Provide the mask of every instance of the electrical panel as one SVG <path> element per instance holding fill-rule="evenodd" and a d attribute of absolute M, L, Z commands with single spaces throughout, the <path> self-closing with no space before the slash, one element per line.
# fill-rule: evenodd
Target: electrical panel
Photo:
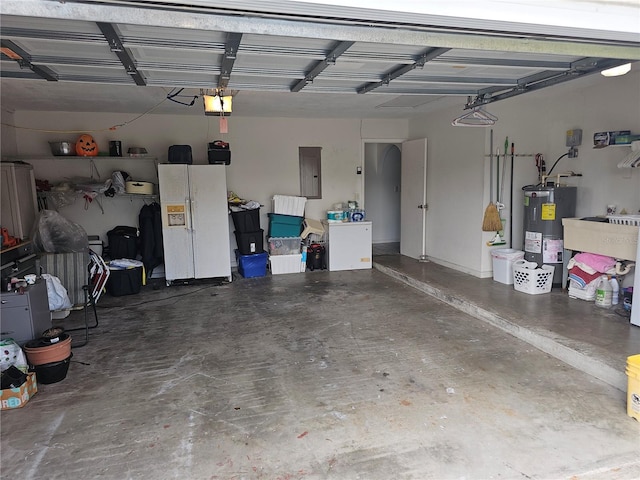
<path fill-rule="evenodd" d="M 575 129 L 573 130 L 568 130 L 566 133 L 566 146 L 571 147 L 580 146 L 582 139 L 582 129 Z"/>

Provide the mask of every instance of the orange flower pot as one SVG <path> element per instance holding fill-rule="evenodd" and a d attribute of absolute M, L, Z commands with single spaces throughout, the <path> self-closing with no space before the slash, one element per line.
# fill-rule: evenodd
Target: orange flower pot
<path fill-rule="evenodd" d="M 68 334 L 64 333 L 54 339 L 42 338 L 27 342 L 23 348 L 26 354 L 29 364 L 33 366 L 41 365 L 56 362 L 62 361 L 70 357 L 71 353 L 71 338 Z"/>

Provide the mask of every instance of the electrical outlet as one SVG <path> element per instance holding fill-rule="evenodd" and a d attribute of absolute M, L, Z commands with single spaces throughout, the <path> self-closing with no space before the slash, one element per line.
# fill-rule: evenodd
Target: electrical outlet
<path fill-rule="evenodd" d="M 568 153 L 568 158 L 577 158 L 578 156 L 578 150 L 575 146 L 571 146 Z"/>

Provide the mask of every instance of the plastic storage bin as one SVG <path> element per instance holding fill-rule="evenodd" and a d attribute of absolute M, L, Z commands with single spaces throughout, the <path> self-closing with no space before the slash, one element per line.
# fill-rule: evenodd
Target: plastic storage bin
<path fill-rule="evenodd" d="M 628 416 L 635 418 L 636 420 L 640 421 L 640 355 L 628 356 L 627 360 L 626 373 L 628 377 L 627 400 L 627 410 Z"/>
<path fill-rule="evenodd" d="M 269 261 L 272 275 L 294 273 L 299 273 L 305 270 L 306 265 L 302 263 L 302 253 L 297 254 L 269 256 Z"/>
<path fill-rule="evenodd" d="M 302 223 L 305 218 L 301 216 L 283 215 L 284 214 L 269 213 L 269 224 L 268 237 L 295 237 L 300 235 L 302 228 Z"/>
<path fill-rule="evenodd" d="M 524 259 L 524 252 L 519 250 L 511 249 L 495 249 L 490 252 L 493 259 L 493 279 L 498 282 L 510 285 L 514 284 L 513 277 L 513 263 L 517 260 Z"/>
<path fill-rule="evenodd" d="M 245 278 L 262 277 L 266 275 L 268 256 L 267 252 L 262 252 L 251 255 L 241 255 L 239 251 L 235 249 L 236 258 L 238 266 L 238 273 Z"/>
<path fill-rule="evenodd" d="M 273 202 L 274 207 L 273 209 L 274 213 L 295 216 L 304 216 L 304 211 L 307 198 L 305 197 L 292 196 L 278 195 L 274 195 Z"/>
<path fill-rule="evenodd" d="M 536 263 L 523 260 L 516 260 L 513 265 L 513 271 L 514 289 L 521 292 L 531 294 L 537 294 L 548 293 L 551 291 L 553 278 L 555 267 L 548 265 L 543 265 L 542 268 L 538 268 Z"/>
<path fill-rule="evenodd" d="M 243 233 L 236 231 L 234 233 L 236 237 L 237 244 L 239 252 L 243 255 L 249 255 L 263 252 L 264 248 L 263 244 L 264 240 L 264 231 L 261 229 L 256 231 Z"/>
<path fill-rule="evenodd" d="M 241 233 L 254 232 L 260 230 L 260 209 L 233 211 L 231 213 L 232 218 L 236 231 Z"/>
<path fill-rule="evenodd" d="M 640 215 L 607 215 L 608 222 L 613 224 L 635 226 L 640 226 Z"/>
<path fill-rule="evenodd" d="M 288 255 L 300 253 L 302 237 L 273 237 L 268 239 L 269 251 L 269 255 Z"/>
<path fill-rule="evenodd" d="M 142 275 L 143 272 L 142 267 L 122 268 L 109 267 L 110 273 L 106 285 L 107 292 L 113 296 L 121 296 L 135 294 L 139 293 L 143 282 Z"/>

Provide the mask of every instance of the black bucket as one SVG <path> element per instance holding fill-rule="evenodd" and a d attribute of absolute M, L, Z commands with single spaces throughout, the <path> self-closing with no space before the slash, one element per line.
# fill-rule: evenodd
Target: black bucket
<path fill-rule="evenodd" d="M 39 384 L 49 384 L 56 383 L 65 379 L 68 371 L 71 359 L 73 355 L 72 353 L 67 359 L 61 361 L 44 364 L 33 367 L 36 374 L 36 379 Z"/>

